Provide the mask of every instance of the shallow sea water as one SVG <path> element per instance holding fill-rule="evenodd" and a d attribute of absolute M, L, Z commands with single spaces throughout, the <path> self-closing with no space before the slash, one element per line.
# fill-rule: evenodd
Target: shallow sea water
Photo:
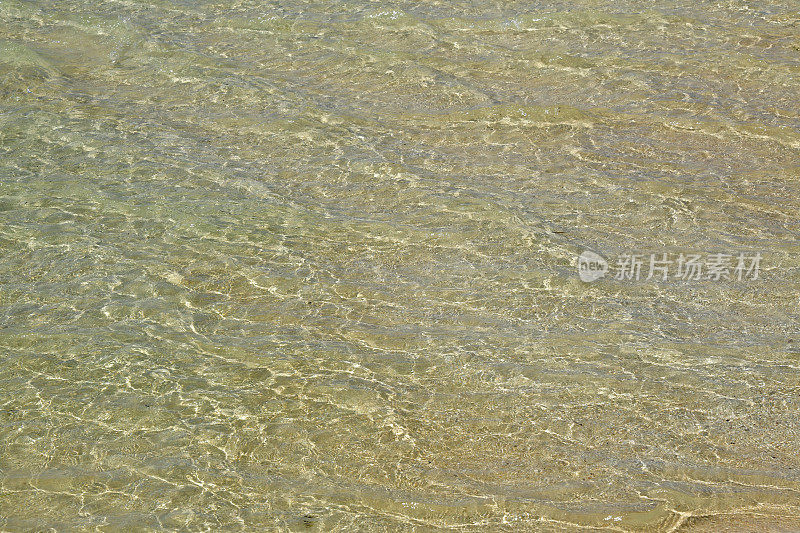
<path fill-rule="evenodd" d="M 305 531 L 423 531 L 798 531 L 800 527 L 800 7 L 796 1 L 636 2 L 348 2 L 218 0 L 213 1 L 0 1 L 0 531 Z M 629 253 L 762 253 L 761 274 L 757 280 L 579 280 L 576 259 L 586 248 L 608 257 Z"/>

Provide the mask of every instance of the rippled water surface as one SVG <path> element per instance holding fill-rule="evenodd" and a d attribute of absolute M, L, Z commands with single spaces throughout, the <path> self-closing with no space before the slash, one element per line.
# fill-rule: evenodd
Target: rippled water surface
<path fill-rule="evenodd" d="M 541 531 L 800 530 L 800 5 L 795 1 L 518 2 L 214 1 L 117 0 L 94 2 L 1 0 L 0 5 L 0 530 L 9 531 L 297 530 Z M 575 263 L 585 248 L 611 258 L 627 253 L 763 254 L 759 279 L 579 280 Z"/>

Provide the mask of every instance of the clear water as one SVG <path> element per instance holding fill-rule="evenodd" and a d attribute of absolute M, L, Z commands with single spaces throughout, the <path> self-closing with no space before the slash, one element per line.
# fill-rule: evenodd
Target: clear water
<path fill-rule="evenodd" d="M 3 0 L 0 4 L 0 529 L 11 531 L 298 530 L 541 531 L 800 530 L 800 5 L 795 1 L 635 2 L 343 2 L 222 0 L 215 2 Z M 764 255 L 758 280 L 602 280 L 586 284 L 577 277 L 576 258 L 586 248 L 604 255 L 759 252 Z"/>

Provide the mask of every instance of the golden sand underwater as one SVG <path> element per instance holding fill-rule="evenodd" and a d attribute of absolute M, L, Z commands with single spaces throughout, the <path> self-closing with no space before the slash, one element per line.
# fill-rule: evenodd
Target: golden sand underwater
<path fill-rule="evenodd" d="M 794 1 L 661 1 L 429 2 L 319 1 L 1 0 L 0 5 L 0 531 L 618 531 L 800 531 L 800 6 Z"/>

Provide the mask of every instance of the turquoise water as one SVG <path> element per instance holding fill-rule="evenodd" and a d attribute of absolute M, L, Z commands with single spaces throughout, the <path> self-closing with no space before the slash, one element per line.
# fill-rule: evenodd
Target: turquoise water
<path fill-rule="evenodd" d="M 7 531 L 254 531 L 277 530 L 561 531 L 800 530 L 800 245 L 800 6 L 795 2 L 561 2 L 314 2 L 4 1 L 0 1 L 0 529 Z M 762 254 L 758 279 L 579 279 L 576 261 L 585 249 L 612 260 L 626 254 Z"/>

